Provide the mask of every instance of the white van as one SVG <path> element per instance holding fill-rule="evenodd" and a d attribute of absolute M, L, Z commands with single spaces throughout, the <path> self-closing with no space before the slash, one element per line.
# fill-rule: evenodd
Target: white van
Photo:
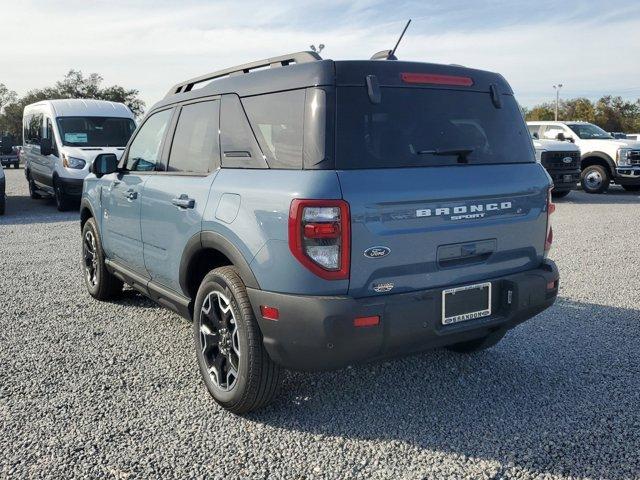
<path fill-rule="evenodd" d="M 54 195 L 59 210 L 66 210 L 73 206 L 81 196 L 83 181 L 95 157 L 102 153 L 115 153 L 119 159 L 136 127 L 133 113 L 126 105 L 109 101 L 82 99 L 60 99 L 43 101 L 26 106 L 23 113 L 23 145 L 22 158 L 25 164 L 25 175 L 29 184 L 31 198 L 38 199 L 43 194 Z"/>

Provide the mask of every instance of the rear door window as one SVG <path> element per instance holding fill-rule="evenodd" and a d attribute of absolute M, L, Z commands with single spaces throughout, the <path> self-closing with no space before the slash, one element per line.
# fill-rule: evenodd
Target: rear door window
<path fill-rule="evenodd" d="M 241 99 L 246 111 L 252 127 L 265 154 L 270 168 L 293 169 L 301 169 L 303 154 L 303 133 L 305 98 L 305 90 L 295 90 L 286 92 L 267 94 Z"/>
<path fill-rule="evenodd" d="M 218 167 L 220 163 L 219 124 L 219 100 L 213 100 L 183 106 L 181 110 L 173 139 L 168 165 L 168 171 L 201 174 L 210 173 Z"/>
<path fill-rule="evenodd" d="M 336 164 L 339 169 L 389 168 L 451 165 L 463 163 L 478 164 L 521 163 L 535 161 L 530 135 L 514 98 L 510 95 L 502 95 L 502 108 L 495 108 L 488 92 L 466 91 L 447 89 L 382 87 L 381 103 L 375 104 L 371 103 L 365 87 L 339 87 L 337 93 Z"/>
<path fill-rule="evenodd" d="M 258 144 L 243 107 L 238 96 L 234 94 L 222 95 L 220 119 L 220 139 L 222 154 L 222 168 L 269 168 L 266 160 Z"/>

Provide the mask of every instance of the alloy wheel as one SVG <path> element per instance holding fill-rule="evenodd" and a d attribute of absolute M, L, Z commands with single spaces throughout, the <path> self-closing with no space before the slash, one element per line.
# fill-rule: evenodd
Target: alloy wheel
<path fill-rule="evenodd" d="M 98 259 L 97 258 L 97 250 L 95 237 L 92 231 L 88 230 L 84 236 L 83 249 L 85 268 L 85 274 L 87 281 L 91 287 L 95 287 L 98 283 L 97 274 L 98 269 L 97 266 Z"/>
<path fill-rule="evenodd" d="M 234 387 L 238 379 L 239 365 L 241 355 L 238 332 L 238 325 L 229 299 L 220 292 L 214 291 L 208 294 L 202 305 L 199 326 L 202 353 L 210 378 L 214 385 L 224 391 L 229 391 Z"/>

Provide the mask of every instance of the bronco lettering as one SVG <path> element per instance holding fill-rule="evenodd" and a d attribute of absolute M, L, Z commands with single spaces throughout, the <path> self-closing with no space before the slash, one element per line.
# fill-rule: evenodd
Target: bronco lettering
<path fill-rule="evenodd" d="M 450 215 L 452 209 L 455 216 L 451 216 L 451 219 L 472 218 L 481 218 L 485 216 L 484 212 L 495 211 L 508 210 L 512 208 L 512 202 L 508 201 L 504 202 L 498 203 L 476 204 L 467 206 L 456 206 L 452 208 L 448 207 L 440 207 L 433 209 L 428 208 L 416 210 L 416 217 L 425 217 Z"/>

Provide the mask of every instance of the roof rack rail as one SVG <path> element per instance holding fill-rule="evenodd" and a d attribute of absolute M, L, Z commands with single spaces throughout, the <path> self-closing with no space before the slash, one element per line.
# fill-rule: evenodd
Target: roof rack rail
<path fill-rule="evenodd" d="M 253 70 L 259 69 L 267 67 L 274 68 L 285 66 L 295 63 L 305 63 L 323 60 L 316 52 L 308 51 L 302 51 L 285 55 L 269 58 L 248 63 L 213 72 L 181 82 L 173 86 L 164 98 L 177 94 L 191 91 L 197 84 L 223 77 L 231 76 L 249 73 Z"/>

